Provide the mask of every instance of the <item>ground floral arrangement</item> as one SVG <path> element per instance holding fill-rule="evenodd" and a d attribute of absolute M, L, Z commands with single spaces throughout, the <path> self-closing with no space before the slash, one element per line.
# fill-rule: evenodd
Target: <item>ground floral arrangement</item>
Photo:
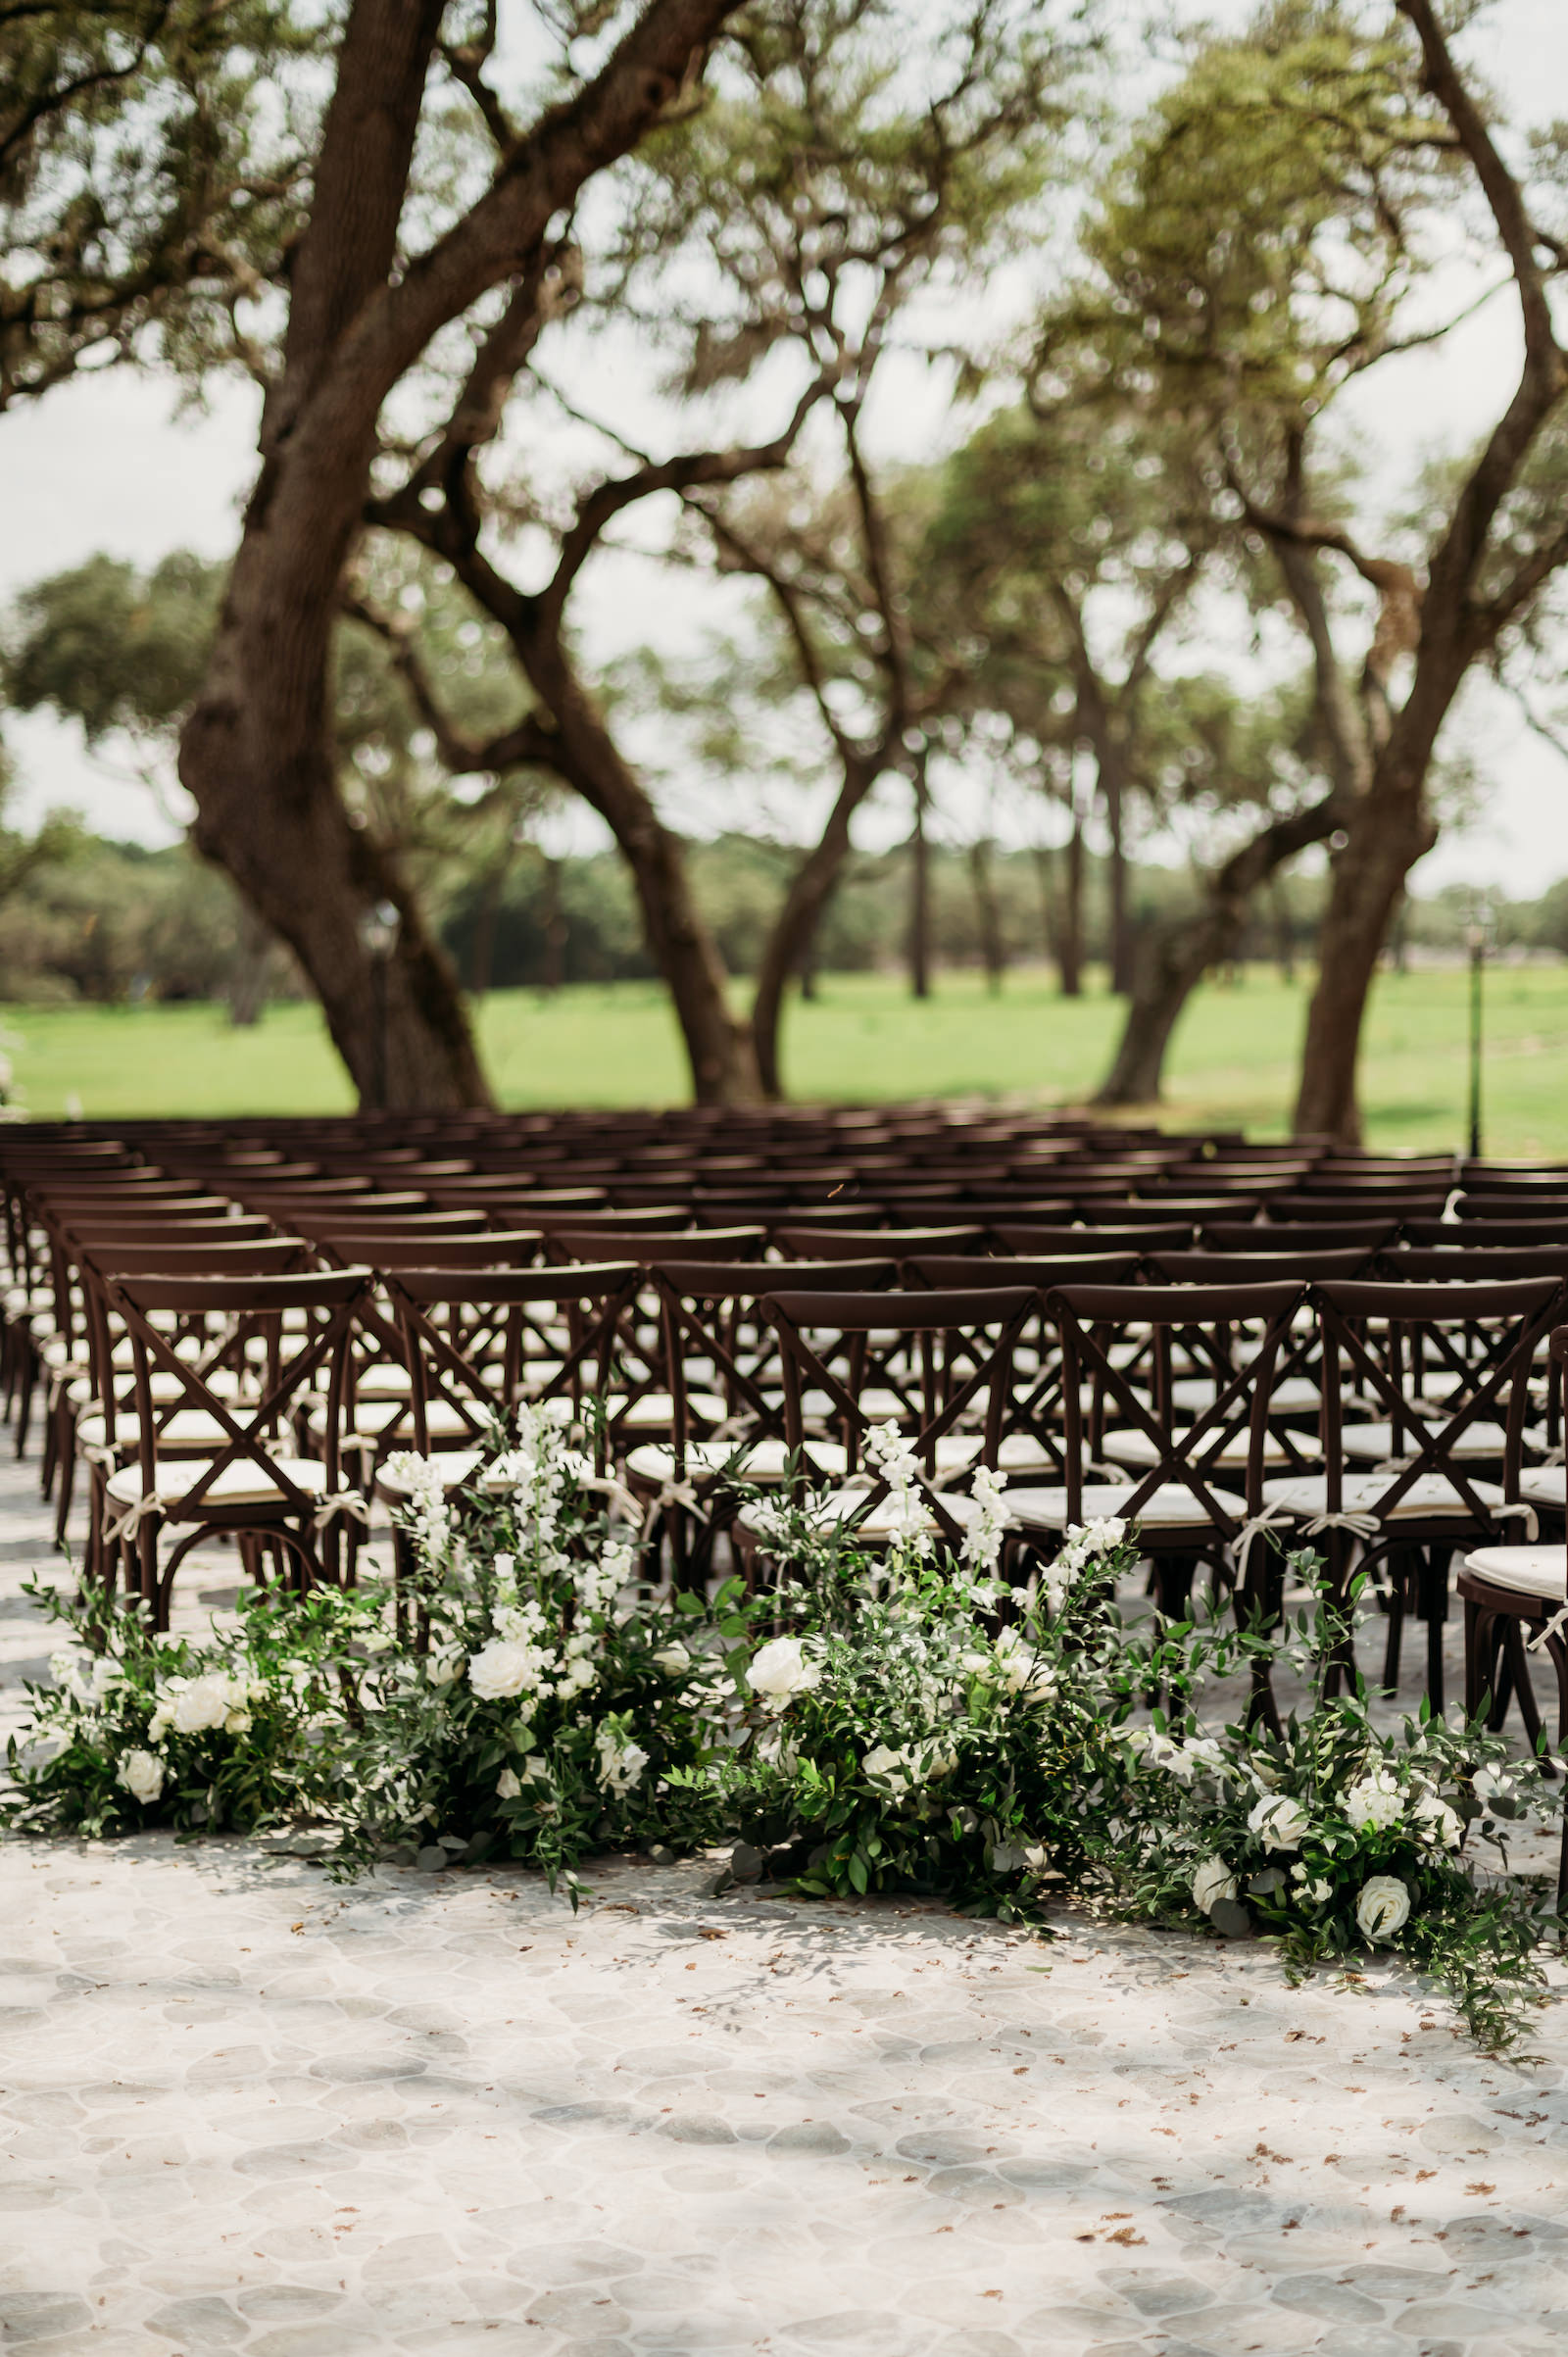
<path fill-rule="evenodd" d="M 233 1623 L 199 1641 L 154 1634 L 139 1610 L 35 1584 L 31 1592 L 72 1634 L 11 1762 L 0 1817 L 18 1831 L 100 1837 L 161 1824 L 185 1834 L 314 1826 L 337 1874 L 376 1864 L 524 1860 L 576 1895 L 590 1854 L 638 1846 L 662 1856 L 730 1844 L 736 1873 L 808 1894 L 925 1891 L 972 1914 L 1040 1926 L 1064 1897 L 1130 1919 L 1273 1940 L 1293 1975 L 1328 1959 L 1354 1968 L 1374 1950 L 1404 1958 L 1450 1998 L 1483 2043 L 1506 2045 L 1544 1989 L 1544 1944 L 1559 1928 L 1543 1883 L 1506 1872 L 1513 1836 L 1560 1805 L 1543 1763 L 1510 1755 L 1501 1739 L 1427 1713 L 1380 1731 L 1359 1681 L 1335 1679 L 1350 1624 L 1326 1597 L 1270 1632 L 1238 1631 L 1225 1620 L 1125 1624 L 1115 1595 L 1138 1555 L 1132 1535 L 1112 1521 L 1075 1531 L 1021 1591 L 998 1584 L 1004 1503 L 990 1475 L 975 1477 L 975 1517 L 956 1554 L 933 1544 L 913 1458 L 891 1426 L 871 1442 L 893 1543 L 874 1551 L 806 1494 L 742 1495 L 745 1522 L 784 1578 L 763 1592 L 672 1593 L 645 1581 L 637 1506 L 555 1425 L 525 1408 L 472 1489 L 449 1497 L 438 1459 L 399 1459 L 416 1578 L 404 1587 L 245 1596 Z M 1308 1701 L 1280 1726 L 1201 1723 L 1200 1704 L 1213 1680 L 1289 1673 Z"/>

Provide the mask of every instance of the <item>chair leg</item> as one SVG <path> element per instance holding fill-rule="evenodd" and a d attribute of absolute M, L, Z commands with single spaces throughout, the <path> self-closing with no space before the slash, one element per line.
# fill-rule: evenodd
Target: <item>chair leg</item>
<path fill-rule="evenodd" d="M 57 1549 L 63 1549 L 66 1544 L 68 1525 L 74 1495 L 76 1462 L 75 1430 L 74 1418 L 71 1418 L 67 1429 L 60 1437 L 59 1477 L 59 1494 L 55 1529 L 55 1543 Z"/>
<path fill-rule="evenodd" d="M 1427 1692 L 1434 1713 L 1441 1714 L 1445 1707 L 1445 1675 L 1443 1647 L 1448 1605 L 1448 1573 L 1451 1550 L 1441 1546 L 1421 1550 L 1418 1577 L 1418 1611 L 1427 1624 Z"/>
<path fill-rule="evenodd" d="M 1510 1618 L 1505 1625 L 1503 1637 L 1503 1656 L 1510 1687 L 1516 1695 L 1527 1739 L 1533 1751 L 1537 1750 L 1542 1730 L 1542 1721 L 1531 1679 L 1522 1623 Z"/>

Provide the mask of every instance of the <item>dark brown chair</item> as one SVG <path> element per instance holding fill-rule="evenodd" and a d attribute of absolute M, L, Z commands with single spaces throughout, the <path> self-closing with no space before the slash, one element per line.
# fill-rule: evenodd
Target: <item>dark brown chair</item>
<path fill-rule="evenodd" d="M 350 1331 L 369 1285 L 369 1271 L 243 1276 L 184 1276 L 94 1269 L 94 1298 L 122 1322 L 130 1339 L 134 1365 L 135 1461 L 109 1476 L 104 1489 L 106 1576 L 113 1579 L 116 1557 L 124 1565 L 126 1590 L 141 1595 L 158 1629 L 168 1628 L 172 1587 L 181 1560 L 204 1538 L 234 1537 L 255 1575 L 266 1552 L 292 1586 L 304 1589 L 325 1575 L 342 1522 L 350 1539 L 349 1578 L 356 1540 L 368 1516 L 365 1499 L 340 1483 L 337 1448 Z M 319 1461 L 288 1454 L 286 1437 L 320 1369 L 326 1373 L 326 1448 Z M 198 1416 L 222 1437 L 200 1457 L 172 1453 L 161 1436 L 181 1411 Z M 180 1335 L 161 1329 L 167 1317 L 194 1339 L 221 1322 L 221 1342 L 205 1361 L 180 1355 Z M 219 1366 L 251 1372 L 255 1391 L 225 1399 L 211 1379 Z M 178 1396 L 166 1407 L 154 1401 L 153 1372 L 173 1377 Z M 171 1527 L 180 1534 L 167 1561 L 161 1559 L 160 1538 Z M 106 1416 L 113 1417 L 113 1387 L 106 1397 Z M 284 1326 L 291 1315 L 303 1322 L 298 1332 Z"/>
<path fill-rule="evenodd" d="M 1510 1700 L 1517 1698 L 1531 1746 L 1538 1747 L 1543 1727 L 1530 1674 L 1530 1655 L 1544 1653 L 1555 1679 L 1558 1698 L 1556 1742 L 1559 1755 L 1568 1743 L 1568 1552 L 1560 1539 L 1549 1545 L 1483 1545 L 1467 1551 L 1455 1585 L 1464 1607 L 1466 1714 L 1474 1721 L 1484 1714 L 1492 1730 L 1501 1729 Z M 1568 1817 L 1566 1813 L 1558 1859 L 1557 1908 L 1560 1915 L 1568 1904 Z M 1558 1327 L 1550 1336 L 1550 1355 L 1559 1392 L 1568 1355 L 1568 1327 Z"/>

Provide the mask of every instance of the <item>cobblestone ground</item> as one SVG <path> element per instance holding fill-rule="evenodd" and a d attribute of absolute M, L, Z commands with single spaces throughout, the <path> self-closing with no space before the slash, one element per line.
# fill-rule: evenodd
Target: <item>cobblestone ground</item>
<path fill-rule="evenodd" d="M 0 1843 L 0 2345 L 45 2353 L 250 2351 L 253 2357 L 346 2357 L 373 2351 L 630 2357 L 632 2352 L 854 2352 L 856 2357 L 1089 2356 L 1558 2357 L 1568 2331 L 1568 2014 L 1544 2015 L 1533 2067 L 1481 2060 L 1405 1981 L 1374 1973 L 1361 1992 L 1285 1987 L 1268 1951 L 1065 1924 L 1050 1945 L 899 1902 L 843 1906 L 711 1893 L 713 1867 L 604 1861 L 578 1917 L 521 1874 L 392 1872 L 341 1889 L 298 1858 L 224 1841 L 187 1849 L 154 1837 L 103 1845 Z M 23 1674 L 45 1675 L 49 1639 L 19 1584 L 49 1553 L 32 1466 L 0 1469 L 0 1702 L 15 1720 Z M 189 1611 L 221 1602 L 222 1561 L 188 1582 Z"/>

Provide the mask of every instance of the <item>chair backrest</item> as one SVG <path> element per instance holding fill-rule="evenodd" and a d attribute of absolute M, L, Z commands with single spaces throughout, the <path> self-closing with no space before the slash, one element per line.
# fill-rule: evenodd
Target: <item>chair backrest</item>
<path fill-rule="evenodd" d="M 402 1210 L 393 1215 L 366 1218 L 357 1201 L 341 1208 L 335 1205 L 329 1213 L 307 1212 L 301 1227 L 318 1242 L 337 1244 L 344 1239 L 384 1232 L 394 1239 L 420 1236 L 435 1240 L 483 1234 L 488 1225 L 484 1211 L 473 1209 L 441 1210 L 423 1206 Z"/>
<path fill-rule="evenodd" d="M 1166 1250 L 1183 1250 L 1192 1244 L 1194 1230 L 1189 1221 L 1143 1224 L 1045 1225 L 999 1220 L 991 1224 L 990 1234 L 999 1250 L 1022 1257 L 1043 1257 L 1128 1252 L 1143 1255 Z"/>
<path fill-rule="evenodd" d="M 984 1248 L 985 1230 L 978 1226 L 955 1225 L 914 1229 L 828 1228 L 781 1222 L 771 1230 L 775 1248 L 795 1258 L 855 1259 L 893 1257 L 900 1261 L 925 1252 L 979 1253 Z"/>
<path fill-rule="evenodd" d="M 1415 1217 L 1437 1217 L 1447 1202 L 1447 1190 L 1382 1181 L 1347 1192 L 1325 1193 L 1296 1193 L 1270 1197 L 1268 1207 L 1270 1221 L 1361 1223 L 1380 1215 L 1392 1224 Z"/>
<path fill-rule="evenodd" d="M 699 1254 L 735 1261 L 760 1259 L 767 1243 L 767 1231 L 761 1226 L 738 1226 L 726 1228 L 646 1231 L 630 1228 L 620 1232 L 609 1226 L 599 1230 L 553 1228 L 544 1233 L 546 1248 L 552 1261 L 566 1262 L 591 1258 L 610 1245 L 633 1253 L 644 1268 L 654 1268 L 668 1260 L 693 1259 Z"/>
<path fill-rule="evenodd" d="M 421 1226 L 416 1229 L 368 1229 L 311 1239 L 323 1258 L 341 1264 L 366 1263 L 378 1270 L 396 1268 L 462 1270 L 530 1266 L 538 1259 L 544 1239 L 539 1231 L 482 1229 L 455 1234 L 442 1230 L 433 1235 Z"/>
<path fill-rule="evenodd" d="M 768 1294 L 760 1307 L 780 1335 L 786 1445 L 798 1452 L 807 1439 L 807 1391 L 820 1392 L 846 1449 L 852 1474 L 860 1468 L 870 1434 L 887 1416 L 868 1410 L 862 1396 L 873 1372 L 879 1389 L 901 1401 L 903 1435 L 921 1468 L 925 1503 L 950 1546 L 959 1543 L 962 1526 L 944 1504 L 938 1484 L 938 1445 L 967 1418 L 981 1422 L 975 1460 L 996 1468 L 1007 1419 L 1013 1348 L 1038 1303 L 1030 1288 L 984 1287 L 922 1293 L 838 1294 L 821 1290 Z M 890 1494 L 888 1478 L 878 1471 L 855 1519 L 861 1520 Z"/>
<path fill-rule="evenodd" d="M 1277 1279 L 1304 1285 L 1311 1280 L 1357 1276 L 1367 1270 L 1375 1256 L 1369 1250 L 1353 1248 L 1335 1250 L 1285 1250 L 1276 1253 L 1195 1251 L 1149 1254 L 1150 1273 L 1155 1282 L 1206 1286 L 1246 1284 Z"/>
<path fill-rule="evenodd" d="M 193 1408 L 212 1418 L 224 1436 L 193 1475 L 173 1513 L 179 1520 L 200 1520 L 202 1504 L 230 1466 L 252 1464 L 297 1512 L 318 1504 L 277 1463 L 273 1447 L 324 1366 L 327 1372 L 323 1452 L 329 1491 L 336 1491 L 350 1335 L 371 1281 L 368 1268 L 313 1273 L 220 1275 L 146 1274 L 92 1264 L 92 1299 L 117 1316 L 130 1339 L 139 1462 L 144 1492 L 156 1491 L 160 1437 L 174 1413 Z M 210 1382 L 215 1370 L 250 1368 L 253 1343 L 264 1361 L 255 1399 L 222 1396 Z M 154 1370 L 174 1381 L 177 1398 L 155 1404 L 151 1380 Z M 102 1395 L 113 1437 L 113 1383 Z M 198 1342 L 196 1355 L 183 1355 L 179 1346 L 186 1336 Z M 107 1346 L 106 1321 L 99 1327 L 100 1347 Z"/>
<path fill-rule="evenodd" d="M 1467 1239 L 1448 1246 L 1432 1247 L 1409 1245 L 1389 1249 L 1378 1255 L 1378 1274 L 1402 1282 L 1428 1283 L 1447 1281 L 1480 1282 L 1545 1276 L 1568 1278 L 1568 1238 L 1560 1242 L 1514 1246 L 1471 1245 Z"/>
<path fill-rule="evenodd" d="M 717 1391 L 725 1402 L 725 1425 L 750 1440 L 785 1438 L 783 1395 L 776 1331 L 760 1306 L 779 1287 L 838 1293 L 868 1293 L 895 1284 L 899 1272 L 893 1260 L 769 1263 L 672 1260 L 657 1265 L 652 1272 L 661 1302 L 666 1375 L 673 1404 L 672 1435 L 677 1458 L 682 1458 L 691 1434 L 690 1394 L 694 1389 Z"/>
<path fill-rule="evenodd" d="M 1568 1239 L 1568 1222 L 1553 1216 L 1538 1219 L 1523 1216 L 1457 1222 L 1418 1216 L 1401 1222 L 1401 1240 L 1422 1248 L 1457 1246 L 1467 1249 L 1549 1246 L 1559 1239 Z"/>
<path fill-rule="evenodd" d="M 381 1441 L 429 1451 L 429 1406 L 439 1399 L 472 1445 L 484 1445 L 495 1420 L 521 1400 L 561 1400 L 579 1413 L 585 1397 L 607 1398 L 614 1380 L 630 1395 L 651 1381 L 632 1323 L 641 1273 L 633 1262 L 613 1262 L 557 1268 L 381 1271 L 381 1284 L 391 1304 L 398 1349 L 411 1377 L 406 1435 L 400 1422 Z M 594 1443 L 601 1472 L 612 1434 L 596 1418 Z M 538 1343 L 537 1360 L 549 1371 L 531 1380 L 527 1344 Z M 500 1355 L 500 1384 L 486 1380 L 485 1366 Z M 564 1339 L 554 1331 L 558 1320 L 565 1321 Z"/>
<path fill-rule="evenodd" d="M 1374 1510 L 1384 1520 L 1423 1475 L 1440 1475 L 1460 1493 L 1464 1509 L 1490 1528 L 1494 1518 L 1468 1477 L 1458 1448 L 1474 1424 L 1503 1421 L 1502 1475 L 1505 1498 L 1516 1498 L 1532 1364 L 1538 1348 L 1562 1310 L 1566 1288 L 1560 1278 L 1548 1276 L 1496 1282 L 1427 1284 L 1368 1280 L 1331 1281 L 1313 1287 L 1322 1334 L 1322 1434 L 1330 1512 L 1342 1509 L 1344 1470 L 1342 1364 L 1353 1389 L 1382 1410 L 1392 1428 L 1391 1462 L 1397 1466 Z M 1454 1388 L 1436 1405 L 1425 1389 L 1429 1365 Z"/>
<path fill-rule="evenodd" d="M 1361 1221 L 1269 1221 L 1250 1223 L 1215 1221 L 1204 1224 L 1200 1239 L 1202 1247 L 1219 1252 L 1279 1254 L 1298 1250 L 1313 1252 L 1359 1249 L 1369 1253 L 1392 1240 L 1398 1232 L 1397 1220 L 1381 1218 Z"/>
<path fill-rule="evenodd" d="M 1238 1284 L 1119 1288 L 1069 1286 L 1053 1289 L 1046 1301 L 1060 1338 L 1068 1521 L 1082 1521 L 1086 1440 L 1097 1458 L 1103 1439 L 1104 1400 L 1109 1399 L 1120 1422 L 1150 1445 L 1155 1462 L 1136 1478 L 1121 1512 L 1133 1521 L 1166 1485 L 1185 1488 L 1225 1540 L 1234 1538 L 1241 1522 L 1227 1501 L 1243 1492 L 1248 1515 L 1259 1512 L 1270 1426 L 1269 1405 L 1279 1358 L 1305 1289 L 1298 1282 L 1247 1282 Z M 1214 1381 L 1214 1399 L 1187 1423 L 1178 1422 L 1173 1403 L 1173 1350 L 1175 1344 Z M 1150 1393 L 1134 1387 L 1124 1355 L 1126 1340 L 1150 1337 Z M 1245 1432 L 1249 1449 L 1240 1484 L 1233 1469 L 1215 1470 L 1222 1453 Z M 1238 1363 L 1234 1346 L 1240 1329 L 1252 1330 L 1256 1347 Z M 1082 1400 L 1086 1386 L 1093 1401 L 1086 1436 Z"/>

